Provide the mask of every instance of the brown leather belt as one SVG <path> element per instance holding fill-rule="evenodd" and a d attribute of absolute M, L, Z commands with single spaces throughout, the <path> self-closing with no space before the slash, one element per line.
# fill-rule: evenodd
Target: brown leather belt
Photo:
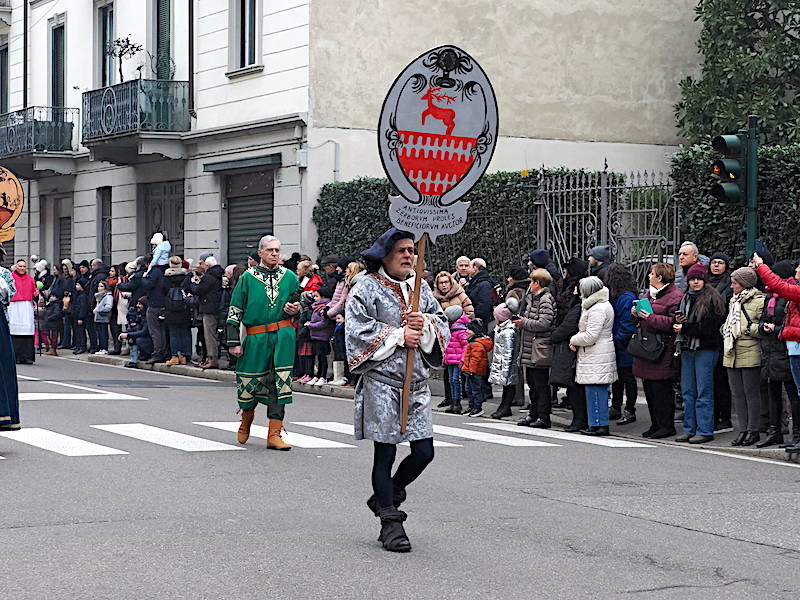
<path fill-rule="evenodd" d="M 274 323 L 245 328 L 247 335 L 254 335 L 263 333 L 274 332 L 285 327 L 293 327 L 293 322 L 290 318 Z"/>

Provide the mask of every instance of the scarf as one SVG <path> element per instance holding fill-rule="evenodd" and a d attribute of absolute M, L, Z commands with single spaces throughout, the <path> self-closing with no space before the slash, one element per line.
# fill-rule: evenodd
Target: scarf
<path fill-rule="evenodd" d="M 694 309 L 700 292 L 696 292 L 690 289 L 682 298 L 679 307 L 678 311 L 687 317 L 686 322 L 697 323 L 701 320 Z M 697 350 L 700 345 L 700 341 L 699 337 L 688 336 L 682 332 L 677 334 L 675 340 L 677 348 L 689 350 Z"/>
<path fill-rule="evenodd" d="M 759 291 L 755 288 L 749 288 L 733 296 L 730 302 L 729 312 L 722 329 L 724 345 L 723 346 L 725 355 L 729 355 L 733 354 L 735 342 L 743 334 L 742 323 L 742 319 L 743 305 L 755 295 Z"/>
<path fill-rule="evenodd" d="M 584 311 L 589 310 L 593 306 L 601 302 L 608 302 L 609 298 L 609 290 L 604 287 L 599 290 L 583 300 L 582 303 L 582 308 Z"/>

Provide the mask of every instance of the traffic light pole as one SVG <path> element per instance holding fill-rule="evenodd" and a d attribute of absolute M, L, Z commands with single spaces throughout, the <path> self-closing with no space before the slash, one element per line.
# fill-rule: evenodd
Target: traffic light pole
<path fill-rule="evenodd" d="M 755 242 L 757 237 L 758 207 L 757 191 L 758 187 L 758 158 L 759 136 L 759 117 L 751 114 L 748 118 L 747 129 L 746 172 L 746 260 L 750 260 L 755 250 Z"/>

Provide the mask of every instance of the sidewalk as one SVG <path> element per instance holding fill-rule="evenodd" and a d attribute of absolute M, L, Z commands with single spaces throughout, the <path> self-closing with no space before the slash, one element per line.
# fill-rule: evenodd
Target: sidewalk
<path fill-rule="evenodd" d="M 753 447 L 743 448 L 730 447 L 730 443 L 736 436 L 736 431 L 717 435 L 711 443 L 700 445 L 692 445 L 676 442 L 671 438 L 660 440 L 644 440 L 640 434 L 650 427 L 649 415 L 645 404 L 640 402 L 637 406 L 637 422 L 621 427 L 612 422 L 610 428 L 613 436 L 643 441 L 652 444 L 662 444 L 738 454 L 754 457 L 790 461 L 800 464 L 800 454 L 789 455 L 781 448 L 775 447 L 759 449 Z M 211 369 L 203 370 L 192 365 L 167 366 L 164 362 L 151 365 L 140 362 L 137 369 L 202 378 L 219 381 L 235 382 L 235 372 L 219 369 Z M 355 389 L 348 387 L 326 385 L 320 386 L 311 386 L 294 382 L 293 387 L 295 392 L 353 399 Z M 127 356 L 82 355 L 78 357 L 89 362 L 120 366 L 128 362 Z M 552 425 L 556 428 L 568 425 L 571 420 L 571 411 L 564 409 L 554 409 L 551 415 Z M 434 407 L 443 399 L 443 381 L 438 377 L 432 377 L 430 383 L 433 396 L 432 400 Z M 513 407 L 514 415 L 501 421 L 514 423 L 525 416 L 520 407 Z M 484 407 L 486 418 L 497 408 L 497 402 L 487 402 Z M 682 434 L 682 423 L 675 422 L 677 434 Z M 500 391 L 495 389 L 495 398 L 499 397 Z M 433 408 L 437 412 L 444 413 L 443 409 Z"/>

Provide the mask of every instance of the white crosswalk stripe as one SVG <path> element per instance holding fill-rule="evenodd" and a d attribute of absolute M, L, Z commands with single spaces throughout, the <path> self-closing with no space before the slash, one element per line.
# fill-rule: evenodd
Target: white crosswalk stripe
<path fill-rule="evenodd" d="M 282 438 L 291 445 L 303 448 L 357 448 L 353 445 L 302 434 L 292 431 L 285 431 Z M 231 432 L 236 432 L 239 426 L 239 422 L 195 422 L 194 424 L 213 428 Z M 266 440 L 268 434 L 268 430 L 265 426 L 251 425 L 250 436 Z"/>
<path fill-rule="evenodd" d="M 476 421 L 467 424 L 498 430 L 565 441 L 570 441 L 615 448 L 653 448 L 653 445 L 639 443 L 628 440 L 605 437 L 594 437 L 560 431 L 548 430 L 525 427 L 521 427 L 514 424 L 502 423 L 484 423 Z"/>
<path fill-rule="evenodd" d="M 233 450 L 243 450 L 243 448 L 173 431 L 139 423 L 94 425 L 90 427 L 151 443 L 188 452 L 199 452 Z"/>
<path fill-rule="evenodd" d="M 554 447 L 559 445 L 540 441 L 499 435 L 478 431 L 433 424 L 434 432 L 442 435 L 491 443 L 508 446 L 521 447 Z"/>
<path fill-rule="evenodd" d="M 41 428 L 24 428 L 14 432 L 1 432 L 0 436 L 45 450 L 72 457 L 85 456 L 120 455 L 129 454 L 124 451 L 90 442 Z"/>
<path fill-rule="evenodd" d="M 293 422 L 294 425 L 298 425 L 330 431 L 352 436 L 354 435 L 354 426 L 351 424 L 336 422 Z M 463 447 L 458 444 L 455 444 L 438 440 L 434 440 L 434 447 Z M 404 445 L 410 445 L 407 441 L 401 444 Z"/>

